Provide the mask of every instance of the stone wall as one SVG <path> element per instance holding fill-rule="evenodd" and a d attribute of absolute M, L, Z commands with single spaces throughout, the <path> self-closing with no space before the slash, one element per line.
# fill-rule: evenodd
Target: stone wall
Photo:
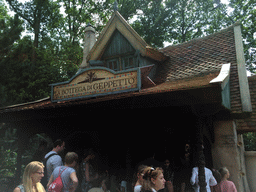
<path fill-rule="evenodd" d="M 241 140 L 240 142 L 240 135 L 238 139 L 236 130 L 236 126 L 234 121 L 230 120 L 231 121 L 217 121 L 214 123 L 215 141 L 212 148 L 213 164 L 215 169 L 219 169 L 222 167 L 227 167 L 230 173 L 230 177 L 229 180 L 233 181 L 236 186 L 238 192 L 246 192 L 250 191 L 247 181 L 243 155 L 243 145 Z"/>
<path fill-rule="evenodd" d="M 255 176 L 256 170 L 256 151 L 246 151 L 245 154 L 245 158 L 246 172 L 248 180 L 248 183 L 251 191 L 256 191 L 256 174 Z"/>

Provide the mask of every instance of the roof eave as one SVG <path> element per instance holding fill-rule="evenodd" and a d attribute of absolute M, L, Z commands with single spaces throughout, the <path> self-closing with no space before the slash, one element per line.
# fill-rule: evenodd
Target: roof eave
<path fill-rule="evenodd" d="M 28 106 L 31 106 L 29 105 L 34 104 L 41 103 L 41 102 L 49 100 L 50 102 L 50 97 L 48 97 L 38 100 L 30 102 L 18 104 L 8 106 L 2 107 L 1 106 L 0 111 L 6 111 L 12 109 L 22 108 L 25 109 L 27 105 Z"/>

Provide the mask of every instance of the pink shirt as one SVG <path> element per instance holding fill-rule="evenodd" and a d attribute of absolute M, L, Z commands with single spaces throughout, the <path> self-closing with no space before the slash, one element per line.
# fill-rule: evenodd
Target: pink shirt
<path fill-rule="evenodd" d="M 236 188 L 233 182 L 231 181 L 225 180 L 227 181 L 221 181 L 215 188 L 214 186 L 214 191 L 217 192 L 237 192 Z"/>

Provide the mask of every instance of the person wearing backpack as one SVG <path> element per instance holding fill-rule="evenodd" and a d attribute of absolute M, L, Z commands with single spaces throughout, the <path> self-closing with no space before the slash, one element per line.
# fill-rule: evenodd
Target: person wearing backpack
<path fill-rule="evenodd" d="M 65 157 L 65 166 L 60 166 L 55 168 L 53 172 L 47 185 L 48 192 L 49 191 L 54 191 L 53 188 L 60 188 L 58 189 L 63 188 L 60 191 L 56 190 L 56 192 L 61 192 L 59 191 L 67 192 L 74 192 L 76 189 L 78 185 L 78 179 L 76 173 L 75 168 L 77 165 L 78 159 L 78 155 L 74 152 L 68 152 Z M 59 180 L 59 175 L 61 179 L 61 181 L 59 181 Z M 54 183 L 53 184 L 53 185 L 50 184 Z M 54 187 L 52 186 L 55 185 Z"/>
<path fill-rule="evenodd" d="M 40 182 L 41 180 L 44 176 L 44 166 L 41 162 L 35 161 L 31 162 L 25 167 L 25 168 L 23 176 L 22 184 L 16 187 L 13 192 L 35 192 L 33 191 L 40 192 L 45 192 L 45 190 L 43 186 Z"/>
<path fill-rule="evenodd" d="M 45 188 L 47 184 L 54 169 L 59 166 L 62 166 L 63 164 L 61 156 L 58 154 L 60 153 L 64 150 L 65 146 L 65 142 L 59 139 L 55 141 L 54 144 L 52 151 L 48 152 L 45 156 L 43 160 L 43 162 L 45 166 L 45 176 L 42 180 L 41 182 Z"/>

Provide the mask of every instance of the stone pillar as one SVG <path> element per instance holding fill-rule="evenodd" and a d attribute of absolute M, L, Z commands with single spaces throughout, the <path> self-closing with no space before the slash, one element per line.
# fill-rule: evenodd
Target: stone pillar
<path fill-rule="evenodd" d="M 86 68 L 88 67 L 88 63 L 86 59 L 87 56 L 94 45 L 96 41 L 95 30 L 91 25 L 92 24 L 88 24 L 85 29 L 84 44 L 83 56 L 83 60 L 80 66 L 80 68 Z"/>
<path fill-rule="evenodd" d="M 237 135 L 235 122 L 232 120 L 228 120 L 230 121 L 218 121 L 214 122 L 214 126 L 215 142 L 213 145 L 212 154 L 213 160 L 213 164 L 215 169 L 219 169 L 222 167 L 227 167 L 230 173 L 230 177 L 229 180 L 233 181 L 236 186 L 238 192 L 246 192 L 248 191 L 246 186 L 248 186 L 247 181 L 245 183 L 243 178 L 245 175 L 242 170 L 242 166 L 238 140 Z"/>
<path fill-rule="evenodd" d="M 256 174 L 255 176 L 256 170 L 256 151 L 246 151 L 245 154 L 246 170 L 247 175 L 248 179 L 248 183 L 250 187 L 251 190 L 249 191 L 256 191 Z"/>
<path fill-rule="evenodd" d="M 246 192 L 247 191 L 253 191 L 255 190 L 250 190 L 249 184 L 247 178 L 249 177 L 250 179 L 250 175 L 248 175 L 246 167 L 246 159 L 245 161 L 246 154 L 245 154 L 246 152 L 244 146 L 243 136 L 242 134 L 238 134 L 238 147 L 240 154 L 240 158 L 241 168 L 240 170 L 241 174 L 240 174 L 242 181 L 243 186 Z"/>

